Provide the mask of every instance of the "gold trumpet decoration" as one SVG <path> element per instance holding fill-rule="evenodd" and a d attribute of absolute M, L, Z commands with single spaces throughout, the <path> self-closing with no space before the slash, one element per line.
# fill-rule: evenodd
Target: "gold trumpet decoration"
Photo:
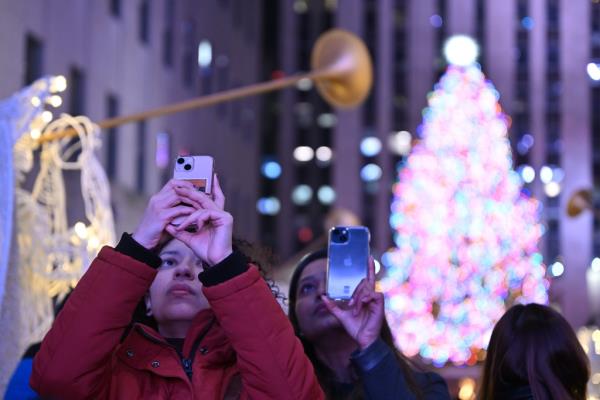
<path fill-rule="evenodd" d="M 580 189 L 573 193 L 569 199 L 567 205 L 567 213 L 569 217 L 575 217 L 581 214 L 584 210 L 589 210 L 593 213 L 596 218 L 600 218 L 600 211 L 594 208 L 593 200 L 593 196 L 592 189 Z"/>
<path fill-rule="evenodd" d="M 315 81 L 318 90 L 325 100 L 333 106 L 341 108 L 349 108 L 360 104 L 367 96 L 372 84 L 372 66 L 370 56 L 365 45 L 355 34 L 339 29 L 333 29 L 320 36 L 313 49 L 311 57 L 311 63 L 312 71 L 274 80 L 209 95 L 126 116 L 116 117 L 98 122 L 99 127 L 105 129 L 128 123 L 171 114 L 192 109 L 205 107 L 240 98 L 282 89 L 295 85 L 298 81 L 307 78 Z M 67 129 L 63 131 L 49 133 L 38 139 L 38 143 L 42 143 L 76 135 L 76 131 Z"/>

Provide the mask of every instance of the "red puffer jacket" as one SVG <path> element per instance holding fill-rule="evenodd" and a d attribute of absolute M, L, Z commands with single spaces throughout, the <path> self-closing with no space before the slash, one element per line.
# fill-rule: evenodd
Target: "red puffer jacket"
<path fill-rule="evenodd" d="M 128 325 L 136 305 L 149 288 L 156 274 L 156 270 L 106 246 L 94 261 L 75 289 L 46 336 L 34 361 L 30 385 L 45 399 L 220 399 L 229 398 L 252 399 L 323 399 L 323 395 L 309 360 L 305 357 L 302 346 L 294 335 L 292 327 L 256 268 L 252 266 L 245 272 L 218 285 L 202 288 L 212 307 L 196 316 L 184 342 L 183 357 L 191 359 L 192 378 L 188 378 L 179 354 L 156 331 L 144 325 L 136 324 L 124 340 L 120 340 Z"/>

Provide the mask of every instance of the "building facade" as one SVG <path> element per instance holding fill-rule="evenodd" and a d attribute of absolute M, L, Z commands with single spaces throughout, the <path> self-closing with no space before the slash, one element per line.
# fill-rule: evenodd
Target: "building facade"
<path fill-rule="evenodd" d="M 320 1 L 296 0 L 278 3 L 277 15 L 280 39 L 277 56 L 281 70 L 289 73 L 308 69 L 309 49 L 319 34 L 329 28 L 339 27 L 355 33 L 364 39 L 373 58 L 375 79 L 372 93 L 364 104 L 355 110 L 334 112 L 334 118 L 322 117 L 332 112 L 329 107 L 302 87 L 280 93 L 279 99 L 277 153 L 262 153 L 281 162 L 282 173 L 260 196 L 277 196 L 281 204 L 277 214 L 261 216 L 265 233 L 283 256 L 294 254 L 323 233 L 324 218 L 333 208 L 343 208 L 355 213 L 371 230 L 374 253 L 378 256 L 393 244 L 389 222 L 391 186 L 396 178 L 396 165 L 404 156 L 387 148 L 390 135 L 405 130 L 417 139 L 427 95 L 445 69 L 442 51 L 444 41 L 453 34 L 467 34 L 479 41 L 481 69 L 501 93 L 500 104 L 512 121 L 509 132 L 513 155 L 513 168 L 520 172 L 533 169 L 535 179 L 526 178 L 525 187 L 542 202 L 542 221 L 546 227 L 541 246 L 552 282 L 551 301 L 561 308 L 574 327 L 583 324 L 591 318 L 586 291 L 586 273 L 599 250 L 600 224 L 589 212 L 572 219 L 566 213 L 566 206 L 571 195 L 578 189 L 598 187 L 598 149 L 600 102 L 598 85 L 586 72 L 586 64 L 600 60 L 600 2 L 596 0 L 513 0 L 500 2 L 481 0 L 354 0 Z M 316 195 L 323 186 L 332 188 L 335 193 L 335 203 L 327 204 Z M 365 138 L 379 138 L 381 151 L 365 150 Z M 326 163 L 318 158 L 317 151 L 323 145 L 331 150 L 331 161 Z M 364 172 L 368 163 L 380 167 L 369 178 Z M 300 145 L 311 149 L 299 159 L 294 155 Z"/>
<path fill-rule="evenodd" d="M 170 0 L 110 0 L 89 2 L 71 1 L 49 2 L 30 0 L 17 2 L 2 0 L 0 18 L 0 98 L 5 98 L 42 75 L 64 75 L 69 83 L 61 105 L 54 114 L 88 115 L 93 121 L 140 112 L 223 90 L 257 82 L 261 74 L 262 2 L 254 2 Z M 248 98 L 214 107 L 190 111 L 117 127 L 104 132 L 100 156 L 112 185 L 117 231 L 132 231 L 143 211 L 148 197 L 157 191 L 172 174 L 173 160 L 177 154 L 209 154 L 214 156 L 216 168 L 226 193 L 229 207 L 236 219 L 237 235 L 258 240 L 258 219 L 255 211 L 258 163 L 260 98 Z M 71 220 L 75 221 L 83 217 L 82 204 L 75 203 L 69 210 Z M 77 177 L 67 177 L 70 198 L 77 199 Z"/>
<path fill-rule="evenodd" d="M 87 115 L 95 121 L 146 110 L 200 96 L 309 70 L 311 48 L 321 33 L 337 26 L 361 36 L 372 54 L 375 80 L 371 94 L 359 109 L 336 111 L 320 98 L 310 81 L 301 81 L 297 87 L 259 97 L 242 99 L 217 106 L 125 125 L 104 133 L 101 157 L 112 183 L 118 231 L 134 229 L 146 201 L 170 176 L 175 154 L 212 154 L 226 194 L 228 208 L 235 215 L 237 235 L 272 247 L 283 261 L 324 235 L 324 219 L 335 209 L 347 209 L 371 229 L 374 253 L 379 256 L 393 244 L 389 220 L 391 189 L 398 164 L 407 155 L 389 150 L 389 138 L 400 131 L 417 139 L 426 97 L 446 67 L 441 52 L 445 39 L 454 34 L 467 34 L 477 39 L 481 49 L 479 63 L 501 94 L 500 103 L 512 120 L 510 131 L 515 171 L 530 166 L 536 177 L 525 185 L 543 204 L 543 221 L 547 229 L 541 246 L 547 266 L 562 265 L 565 272 L 553 278 L 551 297 L 576 327 L 592 317 L 587 306 L 586 272 L 600 251 L 600 220 L 588 212 L 571 219 L 564 210 L 571 195 L 575 190 L 600 187 L 600 110 L 600 87 L 586 72 L 587 63 L 600 63 L 600 0 L 455 0 L 284 0 L 280 1 L 186 0 L 107 0 L 92 2 L 69 0 L 58 2 L 0 0 L 0 99 L 8 96 L 41 75 L 65 74 L 69 87 L 57 112 Z M 82 217 L 82 205 L 70 209 L 72 221 Z M 68 189 L 76 196 L 76 177 Z"/>

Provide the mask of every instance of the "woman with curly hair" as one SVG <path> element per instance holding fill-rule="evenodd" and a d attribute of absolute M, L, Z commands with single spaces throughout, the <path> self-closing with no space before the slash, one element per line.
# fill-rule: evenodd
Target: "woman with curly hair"
<path fill-rule="evenodd" d="M 225 198 L 216 179 L 213 198 L 195 190 L 189 182 L 172 180 L 151 198 L 141 222 L 133 235 L 124 234 L 116 248 L 103 248 L 75 289 L 46 337 L 34 362 L 31 385 L 43 398 L 94 399 L 318 399 L 323 397 L 309 360 L 305 356 L 289 322 L 257 267 L 235 248 L 232 241 L 233 217 L 224 210 Z M 132 316 L 141 299 L 147 323 L 137 322 L 131 324 Z M 172 225 L 173 218 L 186 216 L 179 226 Z"/>

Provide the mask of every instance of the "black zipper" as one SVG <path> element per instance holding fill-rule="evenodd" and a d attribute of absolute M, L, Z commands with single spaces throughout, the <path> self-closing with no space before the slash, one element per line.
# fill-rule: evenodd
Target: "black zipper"
<path fill-rule="evenodd" d="M 183 368 L 186 374 L 191 382 L 193 372 L 192 368 L 193 362 L 196 352 L 204 338 L 208 333 L 215 321 L 215 318 L 212 318 L 203 331 L 199 335 L 194 343 L 190 352 L 189 358 L 185 358 L 182 354 L 178 352 L 180 357 Z"/>
<path fill-rule="evenodd" d="M 182 365 L 186 374 L 191 381 L 193 371 L 192 370 L 192 359 L 188 359 L 181 357 L 181 359 Z"/>

